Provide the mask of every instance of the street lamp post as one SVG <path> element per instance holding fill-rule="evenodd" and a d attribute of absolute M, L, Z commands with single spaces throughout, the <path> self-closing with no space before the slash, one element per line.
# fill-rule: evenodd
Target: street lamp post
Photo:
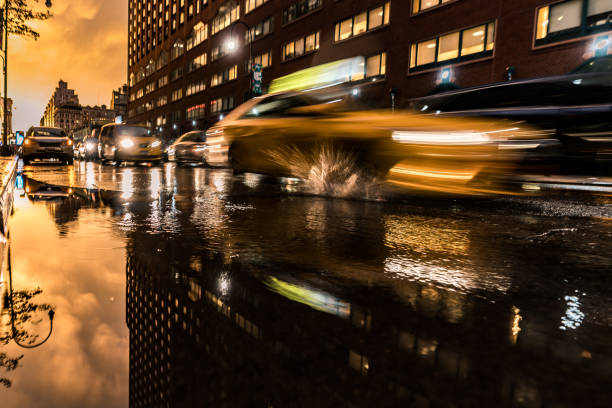
<path fill-rule="evenodd" d="M 247 66 L 248 66 L 249 82 L 249 89 L 248 94 L 250 99 L 252 95 L 253 80 L 252 63 L 253 63 L 252 58 L 252 35 L 251 28 L 248 24 L 241 20 L 236 20 L 235 23 L 241 24 L 246 28 L 248 36 L 249 46 L 249 58 Z M 233 29 L 235 25 L 233 24 L 230 28 L 230 39 L 229 46 L 231 52 L 236 48 L 236 44 L 233 39 Z"/>
<path fill-rule="evenodd" d="M 5 0 L 3 22 L 4 48 L 3 68 L 4 80 L 4 90 L 3 113 L 3 124 L 2 147 L 1 153 L 4 157 L 11 154 L 8 144 L 8 125 L 7 118 L 8 102 L 7 100 L 8 96 L 7 92 L 8 84 L 8 41 L 9 29 L 8 25 L 9 17 L 10 0 Z M 51 0 L 46 0 L 45 5 L 49 9 L 52 5 Z"/>

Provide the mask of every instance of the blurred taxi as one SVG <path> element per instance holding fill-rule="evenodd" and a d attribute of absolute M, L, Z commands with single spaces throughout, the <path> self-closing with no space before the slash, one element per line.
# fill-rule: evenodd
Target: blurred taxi
<path fill-rule="evenodd" d="M 31 127 L 27 132 L 22 147 L 21 156 L 24 164 L 28 164 L 35 159 L 56 159 L 69 164 L 73 164 L 73 140 L 68 137 L 62 128 L 43 127 Z"/>
<path fill-rule="evenodd" d="M 236 171 L 245 171 L 291 177 L 308 178 L 313 172 L 324 173 L 323 177 L 335 177 L 329 162 L 342 161 L 343 166 L 354 166 L 355 170 L 369 178 L 386 181 L 405 187 L 457 193 L 486 193 L 492 190 L 491 184 L 496 176 L 510 173 L 527 151 L 548 142 L 547 134 L 522 125 L 501 120 L 483 120 L 463 118 L 441 118 L 405 112 L 398 112 L 354 109 L 349 106 L 351 90 L 347 88 L 339 92 L 322 91 L 308 92 L 282 92 L 252 99 L 237 108 L 207 131 L 205 158 L 210 165 L 229 165 Z"/>
<path fill-rule="evenodd" d="M 162 159 L 162 145 L 161 140 L 151 134 L 151 131 L 147 127 L 138 125 L 113 124 L 108 124 L 103 126 L 100 133 L 98 145 L 100 159 L 105 163 L 111 161 L 118 165 L 125 161 L 134 162 L 146 162 L 159 163 Z"/>
<path fill-rule="evenodd" d="M 174 161 L 179 165 L 186 163 L 196 163 L 205 164 L 204 153 L 206 149 L 206 135 L 204 131 L 191 131 L 178 138 L 172 145 L 168 147 L 167 152 L 169 161 Z"/>

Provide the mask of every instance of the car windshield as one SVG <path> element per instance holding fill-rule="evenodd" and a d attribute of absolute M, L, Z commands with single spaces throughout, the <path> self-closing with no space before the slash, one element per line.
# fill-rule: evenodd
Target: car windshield
<path fill-rule="evenodd" d="M 298 107 L 307 106 L 311 104 L 308 100 L 300 95 L 286 96 L 288 95 L 280 95 L 276 96 L 273 96 L 264 100 L 253 107 L 244 114 L 241 118 L 251 118 L 265 116 L 284 116 L 290 109 Z"/>
<path fill-rule="evenodd" d="M 116 136 L 132 136 L 136 137 L 141 136 L 150 136 L 150 131 L 146 127 L 136 126 L 120 126 L 116 128 Z"/>
<path fill-rule="evenodd" d="M 65 137 L 66 135 L 64 131 L 60 129 L 34 129 L 31 135 L 31 136 L 38 137 Z"/>
<path fill-rule="evenodd" d="M 596 57 L 586 62 L 575 69 L 570 73 L 575 74 L 585 73 L 600 72 L 608 72 L 612 73 L 612 55 L 607 55 L 609 56 Z"/>
<path fill-rule="evenodd" d="M 182 136 L 178 141 L 179 143 L 182 142 L 205 142 L 206 138 L 204 132 L 191 132 Z"/>

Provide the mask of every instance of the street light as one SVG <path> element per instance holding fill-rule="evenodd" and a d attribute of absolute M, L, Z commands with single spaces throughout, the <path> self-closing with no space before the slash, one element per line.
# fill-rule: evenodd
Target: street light
<path fill-rule="evenodd" d="M 7 102 L 8 95 L 7 91 L 8 85 L 8 37 L 9 33 L 8 20 L 8 16 L 10 5 L 10 0 L 5 0 L 4 9 L 4 54 L 3 63 L 4 85 L 3 131 L 1 155 L 6 156 L 11 154 L 8 144 L 8 127 L 7 116 L 8 100 Z M 51 0 L 46 0 L 45 5 L 49 9 L 52 5 Z"/>
<path fill-rule="evenodd" d="M 252 57 L 252 36 L 251 27 L 245 22 L 240 20 L 236 20 L 235 23 L 243 25 L 247 30 L 249 45 L 249 58 L 247 66 L 248 66 L 249 82 L 249 92 L 248 90 L 249 100 L 252 95 L 253 78 L 252 65 L 253 62 Z M 226 47 L 230 52 L 234 52 L 237 48 L 237 43 L 233 37 L 233 29 L 236 24 L 232 24 L 230 27 L 229 39 L 226 43 Z"/>

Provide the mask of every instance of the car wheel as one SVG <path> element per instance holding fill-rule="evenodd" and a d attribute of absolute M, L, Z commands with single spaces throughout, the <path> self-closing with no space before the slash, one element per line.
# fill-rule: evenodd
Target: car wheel
<path fill-rule="evenodd" d="M 241 174 L 245 172 L 241 167 L 238 162 L 236 158 L 236 152 L 238 152 L 240 148 L 240 144 L 235 143 L 231 145 L 231 146 L 228 153 L 228 159 L 229 163 L 234 175 L 236 175 Z"/>

